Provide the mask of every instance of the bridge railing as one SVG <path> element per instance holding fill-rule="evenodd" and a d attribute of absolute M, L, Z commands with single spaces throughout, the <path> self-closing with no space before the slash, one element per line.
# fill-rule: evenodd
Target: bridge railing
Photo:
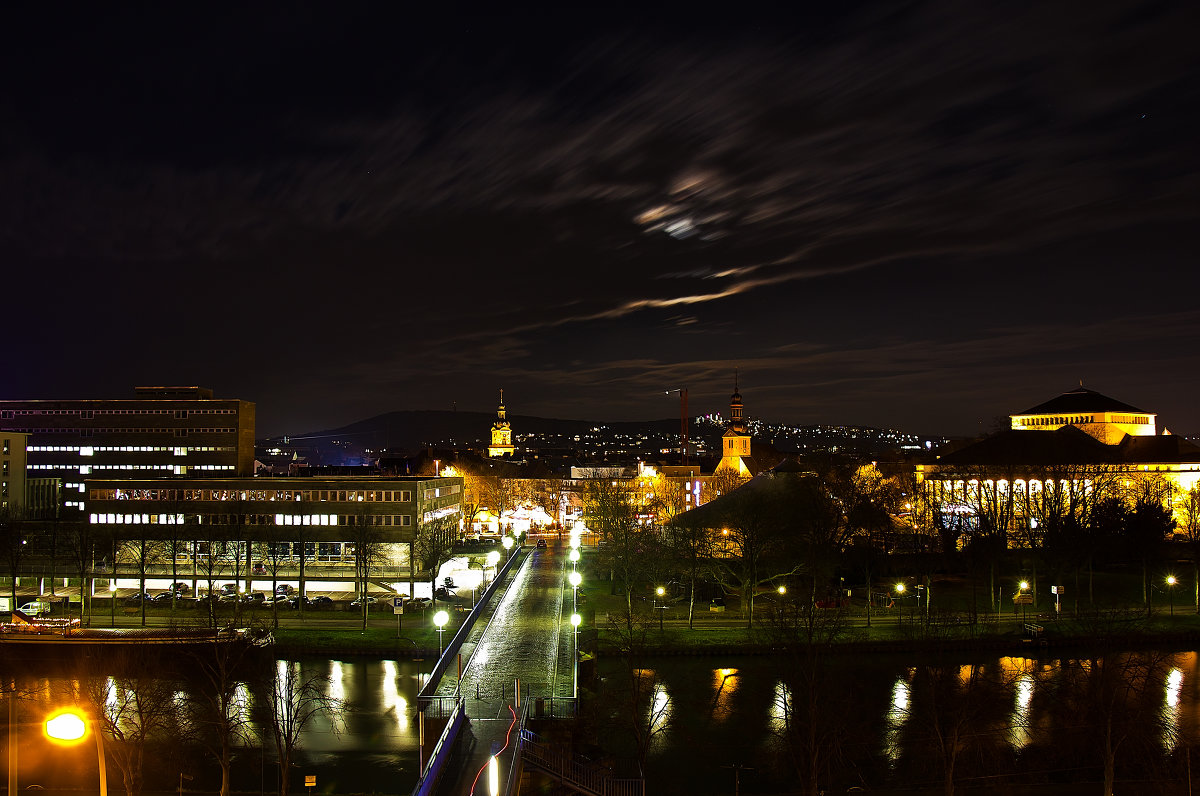
<path fill-rule="evenodd" d="M 427 705 L 419 719 L 422 723 L 422 736 L 425 717 L 430 717 L 429 709 L 436 706 L 439 713 L 448 704 L 452 705 L 449 710 L 448 720 L 439 738 L 431 752 L 428 761 L 424 763 L 421 774 L 413 790 L 413 796 L 431 796 L 436 793 L 438 781 L 445 770 L 446 765 L 451 756 L 450 752 L 466 719 L 465 712 L 465 700 L 455 697 L 453 703 L 441 698 Z"/>
<path fill-rule="evenodd" d="M 467 616 L 433 668 L 425 685 L 418 694 L 418 702 L 419 708 L 435 694 L 439 684 L 450 662 L 455 658 L 483 611 L 500 587 L 508 573 L 518 560 L 528 560 L 527 556 L 518 555 L 519 550 L 514 550 L 497 573 L 474 607 Z"/>

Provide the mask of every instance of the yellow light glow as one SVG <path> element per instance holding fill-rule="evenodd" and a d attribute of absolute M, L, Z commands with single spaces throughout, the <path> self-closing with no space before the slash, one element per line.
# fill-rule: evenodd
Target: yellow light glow
<path fill-rule="evenodd" d="M 1166 578 L 1167 585 L 1172 586 L 1176 585 L 1177 581 L 1175 576 L 1171 575 Z"/>
<path fill-rule="evenodd" d="M 449 614 L 443 610 L 436 613 L 433 618 L 434 624 L 437 626 L 439 630 L 445 627 L 449 619 Z"/>
<path fill-rule="evenodd" d="M 489 759 L 488 770 L 488 777 L 489 793 L 493 796 L 498 796 L 499 792 L 499 781 L 498 760 L 494 755 Z"/>
<path fill-rule="evenodd" d="M 88 724 L 84 716 L 73 710 L 67 709 L 54 714 L 46 720 L 44 727 L 45 734 L 50 740 L 68 744 L 78 743 L 86 737 L 88 730 Z"/>
<path fill-rule="evenodd" d="M 573 627 L 577 628 L 581 625 L 582 620 L 581 616 L 577 613 L 573 613 L 570 618 L 570 621 Z"/>
<path fill-rule="evenodd" d="M 580 554 L 578 549 L 572 549 L 569 555 L 569 560 L 573 563 L 577 563 L 580 559 Z"/>
<path fill-rule="evenodd" d="M 569 582 L 572 587 L 577 587 L 580 585 L 582 578 L 580 573 L 576 572 L 569 573 Z"/>
<path fill-rule="evenodd" d="M 898 593 L 903 593 L 905 590 L 905 584 L 901 583 L 897 583 L 895 586 L 895 591 Z"/>
<path fill-rule="evenodd" d="M 1029 589 L 1031 587 L 1027 581 L 1020 581 L 1019 586 L 1020 590 L 1024 591 Z"/>
<path fill-rule="evenodd" d="M 782 595 L 786 594 L 786 586 L 782 585 L 778 587 L 778 592 L 781 596 Z"/>
<path fill-rule="evenodd" d="M 665 592 L 665 588 L 661 586 L 660 586 L 656 588 L 656 594 L 660 597 L 664 596 Z"/>

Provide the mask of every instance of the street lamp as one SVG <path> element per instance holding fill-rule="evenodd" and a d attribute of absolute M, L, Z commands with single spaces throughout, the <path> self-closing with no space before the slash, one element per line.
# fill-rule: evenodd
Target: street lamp
<path fill-rule="evenodd" d="M 1025 621 L 1026 617 L 1026 591 L 1028 591 L 1030 587 L 1028 581 L 1023 580 L 1018 583 L 1019 591 L 1019 598 L 1022 608 L 1022 620 Z"/>
<path fill-rule="evenodd" d="M 495 576 L 495 569 L 500 559 L 500 555 L 498 551 L 492 550 L 487 554 L 486 561 L 486 566 L 493 569 L 493 580 Z"/>
<path fill-rule="evenodd" d="M 569 561 L 571 562 L 573 571 L 580 559 L 580 553 L 578 549 L 572 548 L 569 553 Z"/>
<path fill-rule="evenodd" d="M 655 589 L 659 604 L 655 606 L 659 611 L 660 617 L 660 634 L 663 630 L 663 618 L 665 610 L 667 606 L 663 600 L 665 593 L 665 589 L 663 586 L 659 586 Z"/>
<path fill-rule="evenodd" d="M 573 612 L 577 610 L 577 590 L 581 583 L 582 578 L 580 572 L 573 572 L 569 574 L 568 580 L 573 589 Z"/>
<path fill-rule="evenodd" d="M 573 628 L 573 696 L 577 697 L 578 689 L 578 627 L 580 626 L 582 619 L 578 613 L 573 613 L 569 619 Z"/>
<path fill-rule="evenodd" d="M 89 722 L 83 714 L 73 709 L 63 709 L 50 715 L 44 723 L 43 730 L 46 737 L 54 742 L 66 745 L 74 745 L 83 741 L 89 732 Z M 99 773 L 99 796 L 107 796 L 107 777 L 102 735 L 98 728 L 92 727 L 96 742 Z"/>
<path fill-rule="evenodd" d="M 898 627 L 902 626 L 903 606 L 903 597 L 905 590 L 905 584 L 901 582 L 895 585 L 895 591 L 898 596 L 899 605 L 898 622 Z"/>
<path fill-rule="evenodd" d="M 1176 576 L 1170 575 L 1166 579 L 1166 583 L 1168 587 L 1168 591 L 1170 604 L 1170 614 L 1173 618 L 1173 588 L 1177 583 Z"/>
<path fill-rule="evenodd" d="M 511 551 L 514 546 L 514 539 L 510 536 L 505 536 L 502 540 L 502 545 L 506 551 Z"/>
<path fill-rule="evenodd" d="M 439 634 L 439 660 L 444 650 L 443 643 L 443 635 L 445 626 L 449 619 L 448 613 L 444 610 L 440 610 L 434 614 L 433 620 Z"/>

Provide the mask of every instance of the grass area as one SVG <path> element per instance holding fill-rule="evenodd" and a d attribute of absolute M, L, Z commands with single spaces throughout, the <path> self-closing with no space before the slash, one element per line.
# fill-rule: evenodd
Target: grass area
<path fill-rule="evenodd" d="M 998 613 L 988 599 L 988 583 L 972 583 L 964 577 L 942 576 L 931 581 L 932 610 L 927 614 L 914 595 L 873 608 L 869 627 L 864 587 L 845 609 L 825 609 L 816 613 L 817 638 L 843 644 L 945 643 L 955 645 L 1008 645 L 1026 647 L 1040 643 L 1025 627 L 1036 624 L 1047 643 L 1085 645 L 1118 638 L 1124 643 L 1168 642 L 1200 637 L 1200 618 L 1191 602 L 1191 585 L 1179 584 L 1175 593 L 1168 592 L 1165 583 L 1151 594 L 1152 612 L 1147 616 L 1139 574 L 1134 573 L 1096 574 L 1089 594 L 1086 581 L 1077 589 L 1074 582 L 1067 584 L 1057 613 L 1052 595 L 1044 594 L 1037 605 L 1013 606 L 1012 595 L 1018 590 L 1016 577 L 997 578 L 997 587 L 1005 587 L 1005 598 Z M 634 593 L 634 623 L 635 642 L 652 650 L 675 652 L 743 648 L 747 651 L 765 651 L 804 638 L 796 623 L 785 618 L 795 604 L 781 603 L 775 594 L 762 594 L 755 602 L 753 627 L 748 627 L 739 598 L 725 596 L 725 611 L 711 612 L 707 601 L 696 603 L 693 628 L 689 629 L 687 600 L 662 604 L 650 593 Z M 588 601 L 582 608 L 584 626 L 594 628 L 601 649 L 625 645 L 628 636 L 626 595 L 593 573 L 586 577 Z M 1049 592 L 1050 580 L 1039 580 L 1039 591 Z M 890 588 L 880 584 L 871 590 L 878 594 Z"/>

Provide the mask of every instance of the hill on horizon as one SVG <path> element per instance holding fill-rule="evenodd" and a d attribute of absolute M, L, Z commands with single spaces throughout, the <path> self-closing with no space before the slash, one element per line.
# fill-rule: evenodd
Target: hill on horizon
<path fill-rule="evenodd" d="M 315 443 L 341 441 L 376 449 L 403 450 L 413 451 L 427 446 L 452 440 L 461 447 L 486 444 L 496 413 L 469 411 L 426 410 L 400 410 L 379 415 L 336 428 L 320 430 L 296 435 L 280 435 L 268 439 L 311 440 Z M 529 434 L 574 436 L 602 426 L 619 433 L 679 433 L 679 420 L 620 421 L 574 420 L 509 414 L 508 418 L 515 438 Z"/>

